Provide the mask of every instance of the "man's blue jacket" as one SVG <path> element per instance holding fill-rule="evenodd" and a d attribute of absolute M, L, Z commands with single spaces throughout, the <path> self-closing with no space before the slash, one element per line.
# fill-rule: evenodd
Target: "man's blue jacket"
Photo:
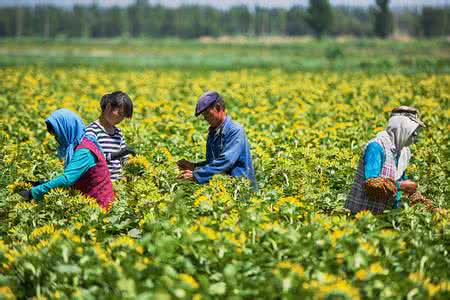
<path fill-rule="evenodd" d="M 206 149 L 206 161 L 196 164 L 198 167 L 193 171 L 193 175 L 197 182 L 202 184 L 207 182 L 215 175 L 221 173 L 227 174 L 231 176 L 246 176 L 251 182 L 256 189 L 256 182 L 249 144 L 243 127 L 239 124 L 233 121 L 228 115 L 222 125 L 217 128 L 210 128 L 208 134 Z"/>

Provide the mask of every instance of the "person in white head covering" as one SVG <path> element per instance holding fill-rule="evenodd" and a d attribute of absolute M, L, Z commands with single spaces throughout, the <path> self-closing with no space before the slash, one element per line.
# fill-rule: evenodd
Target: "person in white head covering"
<path fill-rule="evenodd" d="M 353 214 L 363 210 L 369 210 L 375 213 L 382 213 L 385 209 L 398 208 L 400 204 L 401 192 L 411 194 L 415 192 L 417 187 L 416 183 L 406 178 L 405 171 L 411 157 L 409 146 L 416 142 L 421 128 L 426 127 L 418 116 L 418 111 L 415 107 L 401 106 L 396 108 L 392 111 L 388 124 L 385 130 L 381 132 L 373 139 L 368 142 L 365 148 L 356 173 L 355 179 L 345 205 Z M 373 178 L 382 178 L 380 182 L 395 183 L 390 185 L 393 188 L 387 191 L 387 198 L 383 198 L 377 194 L 367 194 L 368 188 L 374 182 Z"/>

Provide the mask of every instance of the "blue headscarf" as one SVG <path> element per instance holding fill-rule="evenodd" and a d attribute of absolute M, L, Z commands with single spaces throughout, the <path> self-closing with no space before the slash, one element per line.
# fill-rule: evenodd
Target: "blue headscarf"
<path fill-rule="evenodd" d="M 103 150 L 97 142 L 96 138 L 90 135 L 88 136 L 85 135 L 86 128 L 81 118 L 73 112 L 67 109 L 58 109 L 49 116 L 45 121 L 46 123 L 51 125 L 59 141 L 58 153 L 59 157 L 64 159 L 64 167 L 67 167 L 73 156 L 75 148 L 80 144 L 81 140 L 85 137 L 94 142 L 101 151 Z"/>

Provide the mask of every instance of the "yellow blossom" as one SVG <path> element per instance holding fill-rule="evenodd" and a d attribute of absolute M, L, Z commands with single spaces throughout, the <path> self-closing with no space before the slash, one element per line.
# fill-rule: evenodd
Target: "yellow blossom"
<path fill-rule="evenodd" d="M 44 234 L 53 234 L 55 231 L 54 225 L 53 224 L 49 224 L 38 228 L 34 229 L 30 236 L 33 239 L 35 239 L 39 237 Z"/>
<path fill-rule="evenodd" d="M 378 262 L 371 264 L 369 267 L 369 272 L 372 273 L 385 273 L 386 271 L 379 262 Z"/>
<path fill-rule="evenodd" d="M 197 281 L 191 275 L 184 273 L 180 273 L 179 276 L 180 280 L 187 284 L 189 286 L 193 289 L 195 289 L 199 288 L 199 285 Z"/>
<path fill-rule="evenodd" d="M 217 232 L 210 228 L 205 226 L 200 225 L 199 227 L 199 231 L 205 235 L 206 235 L 207 238 L 211 240 L 215 240 L 218 239 L 218 235 Z"/>
<path fill-rule="evenodd" d="M 363 210 L 359 212 L 355 215 L 355 219 L 359 220 L 367 216 L 370 216 L 371 214 L 371 212 L 367 210 Z"/>
<path fill-rule="evenodd" d="M 286 197 L 278 200 L 274 206 L 274 210 L 277 211 L 279 211 L 280 207 L 287 203 L 293 204 L 295 206 L 300 207 L 304 207 L 304 205 L 297 199 L 293 197 Z"/>
<path fill-rule="evenodd" d="M 355 275 L 356 278 L 361 281 L 366 279 L 368 274 L 367 273 L 365 270 L 361 269 L 362 270 L 358 270 Z"/>
<path fill-rule="evenodd" d="M 276 266 L 281 269 L 287 269 L 291 271 L 297 275 L 301 277 L 302 277 L 306 274 L 305 273 L 303 266 L 299 265 L 298 263 L 287 261 L 280 261 L 282 262 L 278 262 Z"/>
<path fill-rule="evenodd" d="M 10 300 L 16 299 L 16 297 L 12 291 L 9 286 L 0 286 L 0 296 L 3 298 L 1 299 Z"/>

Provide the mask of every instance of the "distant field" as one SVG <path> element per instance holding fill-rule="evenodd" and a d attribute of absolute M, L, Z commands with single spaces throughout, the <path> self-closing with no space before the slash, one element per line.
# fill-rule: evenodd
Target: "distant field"
<path fill-rule="evenodd" d="M 11 40 L 0 40 L 0 66 L 39 64 L 47 66 L 67 66 L 72 65 L 121 67 L 128 68 L 172 68 L 233 70 L 243 68 L 277 68 L 289 71 L 304 70 L 308 71 L 325 70 L 338 70 L 395 71 L 413 73 L 418 71 L 448 73 L 450 69 L 450 42 L 444 39 L 436 40 L 385 41 L 374 39 L 327 39 L 316 41 L 308 38 L 298 39 L 269 38 L 263 39 L 249 39 L 241 38 L 223 39 L 182 40 L 168 39 L 156 40 L 142 39 L 58 40 L 49 41 L 36 39 Z"/>

